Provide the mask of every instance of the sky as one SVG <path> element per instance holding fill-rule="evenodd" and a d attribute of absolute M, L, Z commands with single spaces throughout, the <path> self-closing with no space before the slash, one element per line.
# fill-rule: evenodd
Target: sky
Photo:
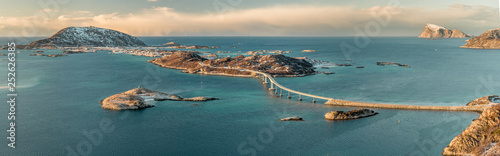
<path fill-rule="evenodd" d="M 20 1 L 0 0 L 0 37 L 21 36 L 27 37 L 42 36 L 49 36 L 66 27 L 73 26 L 94 26 L 112 29 L 136 36 L 355 36 L 359 35 L 378 36 L 418 36 L 427 23 L 433 23 L 452 29 L 458 29 L 469 34 L 478 35 L 487 30 L 500 27 L 499 2 L 495 0 L 355 0 L 348 1 L 344 0 L 84 0 L 26 0 Z"/>

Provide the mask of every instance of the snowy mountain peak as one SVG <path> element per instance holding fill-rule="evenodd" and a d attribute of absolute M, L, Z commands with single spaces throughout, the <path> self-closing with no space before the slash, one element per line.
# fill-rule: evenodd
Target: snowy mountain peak
<path fill-rule="evenodd" d="M 427 26 L 429 29 L 436 31 L 440 29 L 446 29 L 447 30 L 445 27 L 434 24 L 428 23 Z"/>
<path fill-rule="evenodd" d="M 146 46 L 146 44 L 134 37 L 124 33 L 113 30 L 91 26 L 89 27 L 68 27 L 60 30 L 49 38 L 36 41 L 29 44 L 30 47 L 54 46 L 58 47 L 65 46 L 106 46 L 110 47 L 125 46 Z"/>

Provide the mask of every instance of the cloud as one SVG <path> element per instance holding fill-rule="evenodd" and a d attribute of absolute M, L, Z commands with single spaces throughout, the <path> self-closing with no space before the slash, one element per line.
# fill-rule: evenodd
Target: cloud
<path fill-rule="evenodd" d="M 157 2 L 159 0 L 146 0 L 149 2 Z"/>
<path fill-rule="evenodd" d="M 339 6 L 291 5 L 280 5 L 276 6 L 238 10 L 227 8 L 223 10 L 204 13 L 183 13 L 167 7 L 155 7 L 143 10 L 136 13 L 112 13 L 95 15 L 87 11 L 64 12 L 64 14 L 49 20 L 46 25 L 40 24 L 40 34 L 48 36 L 60 29 L 69 26 L 86 26 L 90 25 L 118 30 L 127 33 L 140 36 L 187 35 L 253 35 L 257 36 L 280 35 L 336 35 L 340 36 L 355 35 L 354 27 L 363 28 L 368 22 L 376 21 L 372 13 L 382 12 L 387 6 L 376 6 L 366 9 L 353 7 Z M 433 23 L 452 28 L 457 28 L 467 33 L 477 34 L 498 26 L 498 11 L 494 8 L 487 6 L 471 6 L 456 4 L 443 9 L 432 9 L 413 7 L 399 8 L 398 14 L 391 15 L 389 24 L 382 30 L 381 35 L 409 35 L 416 36 L 421 32 L 426 23 Z M 5 34 L 4 29 L 18 27 L 22 20 L 9 17 L 0 17 L 0 26 L 6 27 L 0 31 L 0 35 Z M 34 17 L 24 17 L 24 20 L 30 20 Z"/>

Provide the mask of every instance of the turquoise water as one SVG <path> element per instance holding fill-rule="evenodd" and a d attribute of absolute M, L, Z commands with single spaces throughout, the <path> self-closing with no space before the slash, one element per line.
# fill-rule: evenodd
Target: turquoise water
<path fill-rule="evenodd" d="M 16 149 L 7 148 L 7 138 L 0 147 L 3 155 L 67 155 L 69 148 L 80 154 L 106 155 L 249 155 L 253 152 L 260 155 L 439 155 L 451 140 L 465 129 L 479 114 L 468 112 L 419 111 L 374 109 L 380 114 L 369 118 L 347 121 L 329 121 L 324 119 L 324 114 L 333 110 L 349 110 L 355 108 L 325 106 L 322 100 L 315 104 L 310 103 L 311 99 L 305 98 L 303 102 L 297 102 L 295 95 L 292 100 L 271 97 L 269 92 L 257 79 L 185 74 L 177 70 L 162 68 L 146 62 L 149 58 L 127 55 L 108 55 L 105 51 L 94 54 L 75 54 L 65 57 L 52 58 L 27 55 L 32 52 L 22 50 L 18 57 L 17 65 L 18 95 L 16 112 L 17 132 Z M 499 50 L 474 50 L 456 48 L 466 43 L 461 39 L 426 40 L 410 37 L 388 37 L 372 38 L 370 44 L 358 53 L 350 54 L 348 59 L 338 46 L 342 43 L 354 44 L 353 37 L 322 37 L 318 38 L 292 37 L 140 37 L 148 44 L 154 45 L 173 41 L 181 44 L 218 46 L 222 48 L 205 51 L 231 51 L 230 55 L 251 50 L 291 50 L 295 52 L 288 56 L 302 56 L 340 63 L 349 63 L 367 68 L 339 67 L 318 70 L 336 72 L 332 75 L 318 75 L 296 78 L 276 78 L 282 85 L 308 93 L 349 100 L 420 105 L 443 105 L 454 106 L 463 105 L 476 98 L 492 94 L 498 94 L 500 73 L 496 67 L 500 54 Z M 156 102 L 154 108 L 134 111 L 114 111 L 101 109 L 100 102 L 104 98 L 139 86 L 185 97 L 204 96 L 220 97 L 219 101 L 197 102 L 167 101 Z M 409 64 L 411 68 L 391 66 L 375 66 L 377 61 L 387 61 Z M 280 118 L 297 115 L 302 117 L 307 121 L 299 122 L 278 122 Z M 110 122 L 112 129 L 106 133 L 100 127 L 101 121 Z M 83 132 L 95 132 L 103 135 L 100 140 L 97 134 L 87 138 Z M 8 115 L 8 108 L 6 104 L 0 108 L 0 114 Z M 314 49 L 319 53 L 300 53 L 305 49 Z M 5 117 L 0 123 L 8 130 L 8 121 Z M 56 50 L 47 50 L 46 53 L 61 53 Z M 5 95 L 8 89 L 2 88 L 0 94 Z M 6 68 L 0 68 L 1 73 L 7 74 Z M 4 67 L 7 62 L 4 58 L 0 58 Z M 1 86 L 6 86 L 6 82 L 0 82 Z M 7 38 L 0 39 L 7 44 Z M 3 137 L 9 135 L 4 130 Z"/>

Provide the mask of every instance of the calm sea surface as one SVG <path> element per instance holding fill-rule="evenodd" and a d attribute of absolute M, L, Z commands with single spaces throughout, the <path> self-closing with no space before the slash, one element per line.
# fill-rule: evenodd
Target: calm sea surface
<path fill-rule="evenodd" d="M 380 115 L 362 119 L 346 121 L 329 121 L 324 119 L 324 114 L 333 110 L 350 110 L 356 108 L 325 106 L 321 100 L 314 105 L 308 97 L 299 103 L 295 95 L 291 100 L 271 97 L 269 92 L 257 79 L 186 74 L 177 70 L 162 68 L 147 62 L 150 58 L 127 55 L 109 55 L 107 51 L 87 54 L 75 54 L 65 57 L 52 58 L 29 55 L 32 51 L 22 50 L 17 56 L 17 80 L 18 92 L 16 112 L 16 149 L 7 148 L 8 139 L 4 139 L 0 145 L 1 155 L 66 155 L 72 150 L 79 154 L 102 155 L 247 155 L 254 154 L 263 155 L 439 155 L 451 140 L 469 125 L 480 114 L 467 112 L 422 111 L 375 109 Z M 331 75 L 317 75 L 295 78 L 276 78 L 278 82 L 290 88 L 318 95 L 342 99 L 370 102 L 421 105 L 461 106 L 476 98 L 500 92 L 500 72 L 498 68 L 499 50 L 474 50 L 457 48 L 465 43 L 463 39 L 428 40 L 411 37 L 387 37 L 371 38 L 364 48 L 358 47 L 357 52 L 343 52 L 339 46 L 343 44 L 355 45 L 353 37 L 139 37 L 146 43 L 152 45 L 173 42 L 189 45 L 219 46 L 219 49 L 204 50 L 209 52 L 226 51 L 232 52 L 221 56 L 242 54 L 251 50 L 290 50 L 294 52 L 286 55 L 296 57 L 303 56 L 338 63 L 352 63 L 353 67 L 339 67 L 317 70 L 336 72 Z M 139 86 L 185 97 L 204 96 L 217 97 L 222 100 L 203 102 L 162 101 L 155 103 L 156 107 L 142 110 L 130 111 L 114 111 L 102 109 L 99 102 L 105 98 Z M 6 100 L 7 56 L 0 56 L 1 67 L 0 72 L 6 78 L 0 82 L 0 95 Z M 9 105 L 5 103 L 0 108 L 1 136 L 7 137 L 8 122 L 7 117 Z M 376 66 L 377 61 L 397 62 L 410 65 L 411 68 L 392 66 Z M 288 116 L 302 116 L 306 121 L 301 122 L 279 122 L 279 119 Z M 110 123 L 108 131 L 103 131 L 101 122 Z M 305 49 L 315 49 L 318 53 L 301 53 Z M 46 50 L 46 54 L 61 53 L 57 50 Z M 1 44 L 7 44 L 8 38 L 0 38 Z M 360 70 L 354 66 L 366 66 Z"/>

